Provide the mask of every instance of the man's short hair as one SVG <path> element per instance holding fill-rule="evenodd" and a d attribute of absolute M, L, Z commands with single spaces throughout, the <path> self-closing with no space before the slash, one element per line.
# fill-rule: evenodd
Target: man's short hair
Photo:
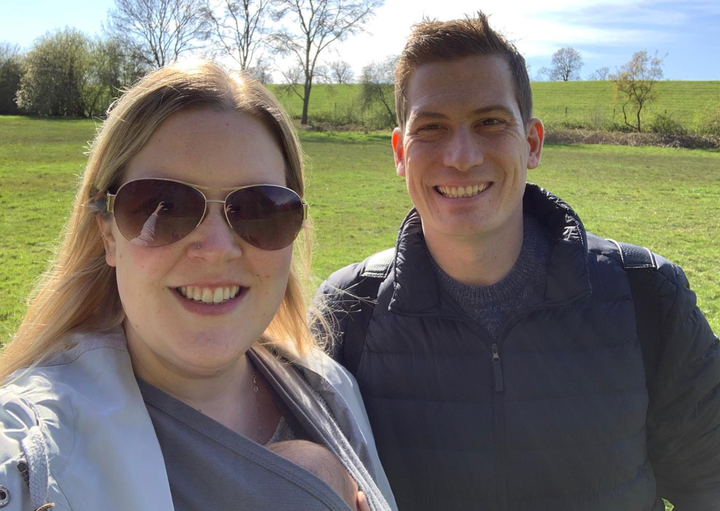
<path fill-rule="evenodd" d="M 514 45 L 503 36 L 490 28 L 487 16 L 479 10 L 476 17 L 443 22 L 426 20 L 414 26 L 413 30 L 398 61 L 395 77 L 395 97 L 398 126 L 404 131 L 407 114 L 407 91 L 413 72 L 419 67 L 426 64 L 451 61 L 474 56 L 500 56 L 508 63 L 513 80 L 516 99 L 525 126 L 532 116 L 532 94 L 525 60 Z"/>

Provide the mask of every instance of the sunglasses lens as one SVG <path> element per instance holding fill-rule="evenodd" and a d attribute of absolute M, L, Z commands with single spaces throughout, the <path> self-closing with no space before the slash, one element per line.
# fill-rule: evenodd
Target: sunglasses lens
<path fill-rule="evenodd" d="M 199 223 L 204 213 L 205 199 L 201 193 L 189 186 L 180 183 L 155 179 L 143 179 L 129 182 L 120 188 L 115 200 L 114 213 L 118 228 L 124 237 L 134 244 L 142 246 L 156 247 L 170 244 L 188 235 Z"/>
<path fill-rule="evenodd" d="M 265 250 L 277 250 L 289 246 L 295 239 L 301 228 L 303 220 L 303 205 L 299 196 L 293 191 L 284 187 L 267 185 L 259 185 L 235 191 L 227 199 L 226 211 L 229 222 L 233 228 L 243 240 L 256 247 Z"/>

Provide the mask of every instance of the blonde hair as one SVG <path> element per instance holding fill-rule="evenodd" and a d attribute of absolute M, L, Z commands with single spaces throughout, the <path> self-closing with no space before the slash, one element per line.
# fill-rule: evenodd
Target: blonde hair
<path fill-rule="evenodd" d="M 69 348 L 69 334 L 82 331 L 104 332 L 120 326 L 125 318 L 117 288 L 114 269 L 106 264 L 103 243 L 96 219 L 97 214 L 104 214 L 104 195 L 110 187 L 117 185 L 129 160 L 139 152 L 156 128 L 172 114 L 186 108 L 206 108 L 221 111 L 236 111 L 250 115 L 262 122 L 273 136 L 284 156 L 287 186 L 304 197 L 304 172 L 299 144 L 289 118 L 277 100 L 258 82 L 245 76 L 230 74 L 213 62 L 200 60 L 189 63 L 171 65 L 151 72 L 112 105 L 105 122 L 95 138 L 62 243 L 55 258 L 31 294 L 30 306 L 15 336 L 6 346 L 0 360 L 0 382 L 18 369 L 31 365 L 59 351 Z M 310 253 L 309 229 L 307 223 L 295 244 L 292 267 L 283 302 L 260 342 L 286 354 L 303 355 L 316 344 L 307 326 L 306 283 L 309 269 Z"/>

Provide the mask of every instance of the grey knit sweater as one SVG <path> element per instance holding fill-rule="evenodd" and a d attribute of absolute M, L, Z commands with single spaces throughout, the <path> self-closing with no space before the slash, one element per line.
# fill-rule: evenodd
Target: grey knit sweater
<path fill-rule="evenodd" d="M 440 285 L 470 319 L 474 321 L 492 338 L 497 337 L 508 319 L 524 307 L 535 290 L 545 282 L 551 249 L 550 235 L 539 221 L 531 216 L 526 215 L 523 222 L 524 232 L 523 244 L 518 259 L 509 274 L 496 284 L 485 286 L 472 286 L 463 284 L 455 280 L 443 271 L 431 257 L 433 267 Z"/>

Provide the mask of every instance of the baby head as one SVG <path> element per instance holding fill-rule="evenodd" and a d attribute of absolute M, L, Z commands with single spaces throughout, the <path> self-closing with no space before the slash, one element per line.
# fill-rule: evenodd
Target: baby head
<path fill-rule="evenodd" d="M 271 444 L 266 446 L 270 450 L 309 471 L 325 482 L 346 502 L 353 511 L 371 511 L 364 493 L 358 489 L 356 481 L 352 478 L 336 455 L 324 446 L 306 440 L 291 440 Z"/>

